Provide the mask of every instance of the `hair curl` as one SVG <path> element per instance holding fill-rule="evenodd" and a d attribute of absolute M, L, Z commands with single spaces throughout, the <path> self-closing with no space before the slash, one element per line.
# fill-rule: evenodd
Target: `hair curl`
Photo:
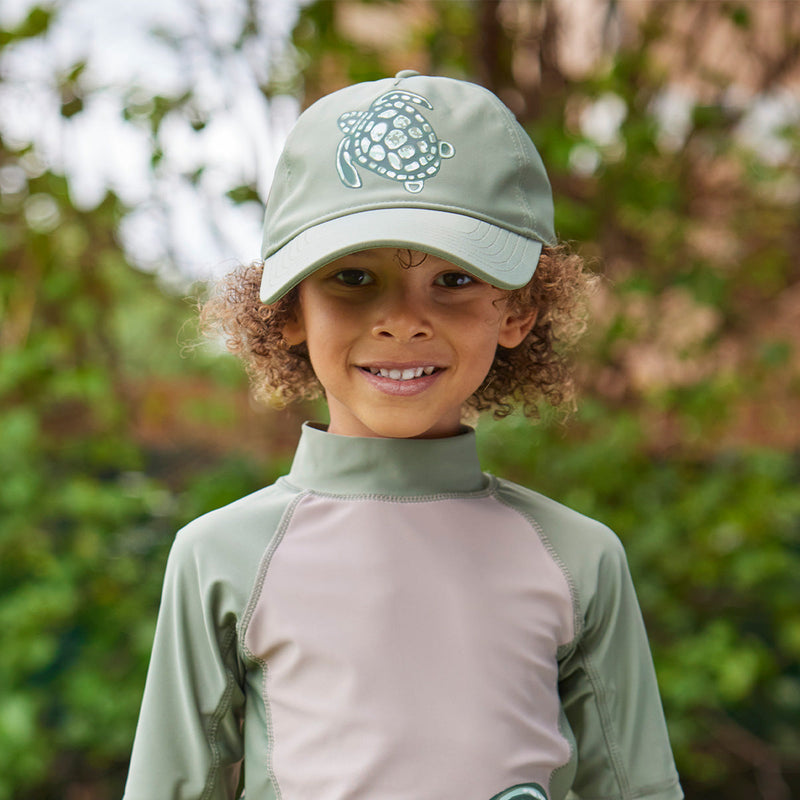
<path fill-rule="evenodd" d="M 506 417 L 517 405 L 528 418 L 539 418 L 538 403 L 543 400 L 553 407 L 571 407 L 574 396 L 574 382 L 568 358 L 569 352 L 585 328 L 585 302 L 595 278 L 586 270 L 583 259 L 565 244 L 543 248 L 538 266 L 530 282 L 523 287 L 508 292 L 505 301 L 515 312 L 524 313 L 534 308 L 538 313 L 533 327 L 521 344 L 514 348 L 497 347 L 494 362 L 482 385 L 467 401 L 467 411 L 479 412 L 491 410 L 495 418 Z M 201 307 L 201 327 L 207 335 L 223 333 L 228 350 L 243 360 L 257 398 L 279 406 L 295 401 L 320 397 L 324 391 L 313 371 L 305 343 L 290 347 L 283 335 L 284 326 L 295 314 L 300 300 L 297 286 L 273 304 L 265 305 L 258 299 L 263 265 L 256 262 L 231 273 L 218 284 L 211 296 Z"/>

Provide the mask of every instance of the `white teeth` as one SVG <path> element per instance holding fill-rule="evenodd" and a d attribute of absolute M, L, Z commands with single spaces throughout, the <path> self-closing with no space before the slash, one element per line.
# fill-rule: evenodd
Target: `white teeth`
<path fill-rule="evenodd" d="M 422 377 L 422 375 L 430 375 L 437 369 L 433 366 L 428 366 L 424 367 L 410 368 L 401 370 L 397 369 L 369 368 L 371 374 L 390 379 L 400 381 L 406 381 Z"/>

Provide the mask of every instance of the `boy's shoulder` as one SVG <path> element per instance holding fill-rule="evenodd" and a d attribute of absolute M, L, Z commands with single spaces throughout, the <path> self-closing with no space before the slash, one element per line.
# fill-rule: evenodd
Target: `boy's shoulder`
<path fill-rule="evenodd" d="M 280 480 L 227 504 L 207 512 L 189 522 L 178 531 L 172 547 L 171 559 L 220 564 L 224 562 L 255 559 L 260 561 L 260 555 L 273 539 L 288 505 L 298 494 Z"/>
<path fill-rule="evenodd" d="M 501 479 L 498 483 L 496 496 L 527 519 L 562 572 L 569 587 L 572 598 L 576 636 L 575 642 L 600 619 L 604 625 L 615 613 L 615 605 L 622 597 L 632 608 L 636 602 L 624 547 L 616 534 L 606 525 L 537 492 Z"/>
<path fill-rule="evenodd" d="M 496 478 L 497 484 L 496 494 L 501 500 L 524 514 L 531 516 L 547 535 L 564 536 L 596 543 L 600 546 L 620 546 L 619 539 L 611 529 L 601 522 L 534 490 L 504 478 Z"/>
<path fill-rule="evenodd" d="M 510 481 L 498 477 L 495 495 L 501 501 L 527 518 L 550 551 L 578 584 L 594 583 L 600 571 L 627 569 L 626 557 L 622 543 L 616 534 L 606 525 L 540 493 Z"/>

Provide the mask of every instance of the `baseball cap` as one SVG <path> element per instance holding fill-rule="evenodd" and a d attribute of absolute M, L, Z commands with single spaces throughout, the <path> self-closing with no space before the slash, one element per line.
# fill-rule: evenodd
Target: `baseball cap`
<path fill-rule="evenodd" d="M 260 300 L 272 303 L 321 266 L 350 253 L 369 248 L 397 246 L 431 253 L 498 287 L 512 290 L 526 284 L 534 273 L 543 245 L 555 243 L 552 194 L 545 168 L 533 142 L 508 109 L 492 92 L 471 82 L 403 70 L 393 78 L 356 84 L 326 95 L 303 112 L 290 133 L 278 162 L 266 209 L 262 248 L 264 266 Z"/>

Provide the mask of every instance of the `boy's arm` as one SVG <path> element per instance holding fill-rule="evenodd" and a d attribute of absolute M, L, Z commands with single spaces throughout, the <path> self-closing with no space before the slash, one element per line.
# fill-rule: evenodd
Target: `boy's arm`
<path fill-rule="evenodd" d="M 133 750 L 124 800 L 228 800 L 235 796 L 243 750 L 241 719 L 244 697 L 236 647 L 236 614 L 226 601 L 226 593 L 220 582 L 207 572 L 208 559 L 202 559 L 189 536 L 179 534 L 171 551 L 167 567 L 155 638 Z"/>
<path fill-rule="evenodd" d="M 583 629 L 576 646 L 562 663 L 560 689 L 564 709 L 577 742 L 577 772 L 573 787 L 574 797 L 589 800 L 594 798 L 678 800 L 683 797 L 674 765 L 647 637 L 622 546 L 614 536 L 603 550 L 595 573 L 578 590 L 583 608 Z"/>

